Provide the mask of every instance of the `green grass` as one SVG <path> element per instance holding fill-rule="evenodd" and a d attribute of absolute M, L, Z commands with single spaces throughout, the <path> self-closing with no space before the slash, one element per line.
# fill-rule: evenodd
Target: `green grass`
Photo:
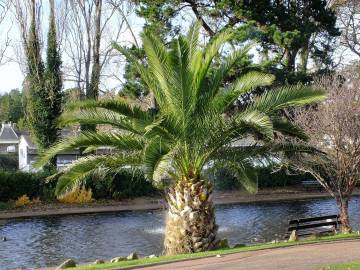
<path fill-rule="evenodd" d="M 189 254 L 181 254 L 173 256 L 161 256 L 157 258 L 146 258 L 130 261 L 125 261 L 117 263 L 108 263 L 97 265 L 87 265 L 71 269 L 84 270 L 103 270 L 125 268 L 132 266 L 147 265 L 152 264 L 179 261 L 205 257 L 214 256 L 218 254 L 223 255 L 234 253 L 259 250 L 264 249 L 278 248 L 298 245 L 307 244 L 330 241 L 334 241 L 338 240 L 347 239 L 360 238 L 360 235 L 356 233 L 350 234 L 339 234 L 332 236 L 328 236 L 309 238 L 309 239 L 296 242 L 286 242 L 272 243 L 258 244 L 244 247 L 236 248 L 232 248 L 212 251 L 195 253 Z"/>
<path fill-rule="evenodd" d="M 360 262 L 353 262 L 351 263 L 343 264 L 339 265 L 329 266 L 321 268 L 316 269 L 319 270 L 360 270 Z"/>

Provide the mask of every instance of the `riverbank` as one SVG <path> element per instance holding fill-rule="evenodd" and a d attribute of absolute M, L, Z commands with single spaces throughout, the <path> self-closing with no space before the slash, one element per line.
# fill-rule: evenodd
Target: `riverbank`
<path fill-rule="evenodd" d="M 148 210 L 166 209 L 166 203 L 162 198 L 150 197 L 141 197 L 136 199 L 117 201 L 96 201 L 92 203 L 79 205 L 71 204 L 54 203 L 33 205 L 33 206 L 0 211 L 0 219 L 22 218 L 29 217 L 49 216 L 58 215 L 85 214 L 127 211 Z M 214 201 L 216 205 L 243 203 L 276 201 L 301 200 L 332 197 L 326 192 L 309 192 L 301 190 L 297 188 L 292 187 L 290 188 L 266 189 L 260 191 L 256 194 L 250 194 L 243 191 L 221 192 L 215 192 Z M 355 190 L 354 195 L 360 195 L 360 189 Z"/>

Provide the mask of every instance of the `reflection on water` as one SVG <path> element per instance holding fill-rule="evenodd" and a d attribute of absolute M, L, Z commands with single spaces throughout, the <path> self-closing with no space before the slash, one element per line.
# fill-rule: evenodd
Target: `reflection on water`
<path fill-rule="evenodd" d="M 19 267 L 26 269 L 56 265 L 69 258 L 82 262 L 94 261 L 99 258 L 108 259 L 115 256 L 126 255 L 133 251 L 137 251 L 140 255 L 161 254 L 164 228 L 164 211 L 139 211 L 137 212 L 113 213 L 69 216 L 33 218 L 10 220 L 6 223 L 0 224 L 0 237 L 6 236 L 7 242 L 0 242 L 0 255 L 1 269 L 15 269 Z M 219 237 L 229 239 L 230 244 L 270 241 L 284 234 L 289 219 L 337 213 L 337 207 L 332 199 L 317 199 L 313 200 L 256 203 L 219 206 L 216 210 L 217 223 L 219 224 Z M 350 204 L 351 221 L 355 230 L 360 229 L 360 197 L 355 197 Z"/>

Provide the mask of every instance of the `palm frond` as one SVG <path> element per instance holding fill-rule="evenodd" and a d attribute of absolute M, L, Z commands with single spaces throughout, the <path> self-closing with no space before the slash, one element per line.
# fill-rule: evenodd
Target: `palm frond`
<path fill-rule="evenodd" d="M 284 135 L 294 137 L 304 141 L 308 140 L 308 136 L 301 127 L 287 120 L 281 118 L 275 117 L 276 118 L 272 118 L 272 120 L 273 126 L 275 131 L 279 132 Z"/>
<path fill-rule="evenodd" d="M 221 64 L 215 71 L 213 75 L 209 80 L 209 84 L 205 92 L 205 96 L 213 97 L 217 94 L 225 80 L 226 77 L 233 66 L 239 61 L 243 58 L 247 56 L 249 51 L 252 47 L 252 45 L 248 45 L 243 48 L 239 50 L 237 50 L 230 54 L 229 56 L 225 57 Z M 253 84 L 257 83 L 260 81 L 255 78 L 252 80 Z M 240 87 L 235 87 L 234 90 L 238 92 Z M 255 77 L 256 75 L 253 71 L 250 75 Z M 242 84 L 244 84 L 244 77 L 239 81 L 243 81 Z M 248 89 L 252 89 L 249 86 Z M 236 84 L 240 85 L 239 83 Z"/>
<path fill-rule="evenodd" d="M 214 99 L 214 105 L 216 109 L 220 112 L 224 112 L 228 110 L 241 95 L 249 92 L 259 87 L 267 86 L 271 85 L 275 78 L 273 75 L 254 71 L 246 74 L 241 77 L 235 82 L 223 93 Z"/>
<path fill-rule="evenodd" d="M 87 148 L 87 150 L 95 149 L 99 147 L 109 147 L 113 148 L 117 150 L 126 151 L 141 151 L 146 143 L 142 139 L 133 135 L 122 134 L 118 133 L 107 133 L 95 132 L 87 131 L 89 132 L 84 132 L 77 136 L 66 139 L 56 144 L 45 152 L 41 154 L 35 165 L 38 168 L 46 164 L 50 160 L 57 155 L 64 152 L 71 150 L 82 148 Z"/>
<path fill-rule="evenodd" d="M 65 107 L 67 112 L 84 109 L 91 109 L 100 108 L 104 109 L 132 118 L 144 121 L 151 121 L 152 115 L 148 112 L 143 111 L 141 108 L 135 105 L 131 106 L 124 100 L 119 99 L 93 100 L 88 100 L 82 101 L 72 102 Z"/>
<path fill-rule="evenodd" d="M 115 49 L 125 56 L 129 62 L 131 62 L 139 73 L 143 81 L 144 81 L 150 92 L 152 92 L 156 98 L 156 100 L 159 104 L 160 105 L 165 105 L 166 101 L 165 97 L 163 93 L 156 82 L 152 77 L 151 73 L 146 68 L 143 63 L 140 63 L 138 58 L 127 50 L 121 46 L 114 42 L 115 43 L 112 43 L 113 48 Z"/>
<path fill-rule="evenodd" d="M 84 124 L 107 124 L 119 129 L 132 132 L 132 133 L 141 135 L 144 131 L 144 128 L 146 124 L 141 121 L 136 121 L 136 119 L 130 119 L 119 114 L 111 111 L 91 109 L 86 109 L 88 110 L 83 110 L 71 112 L 65 112 L 58 120 L 59 125 L 64 126 L 77 123 Z"/>
<path fill-rule="evenodd" d="M 138 156 L 133 156 L 127 155 L 126 157 L 122 155 L 92 155 L 90 156 L 82 157 L 74 162 L 63 172 L 58 181 L 55 192 L 57 196 L 61 197 L 63 195 L 79 187 L 85 178 L 93 173 L 97 170 L 101 168 L 111 169 L 116 168 L 117 170 L 121 167 L 129 166 L 133 165 L 138 166 L 140 160 Z"/>
<path fill-rule="evenodd" d="M 150 33 L 143 33 L 142 36 L 143 44 L 146 54 L 148 62 L 148 70 L 151 75 L 153 80 L 155 79 L 161 90 L 162 95 L 167 104 L 171 106 L 169 98 L 172 94 L 171 89 L 171 84 L 173 80 L 173 75 L 169 61 L 169 55 L 164 45 L 160 40 Z"/>
<path fill-rule="evenodd" d="M 245 162 L 234 162 L 228 161 L 223 165 L 225 165 L 227 169 L 231 172 L 247 191 L 251 193 L 256 193 L 258 190 L 258 181 L 256 171 L 252 165 Z"/>
<path fill-rule="evenodd" d="M 186 38 L 188 42 L 189 46 L 189 59 L 193 59 L 193 58 L 198 50 L 199 42 L 199 36 L 200 30 L 202 25 L 200 21 L 197 21 L 191 26 L 189 31 L 187 34 Z"/>
<path fill-rule="evenodd" d="M 241 113 L 235 118 L 236 124 L 236 132 L 240 132 L 242 135 L 247 132 L 249 132 L 245 130 L 248 128 L 250 132 L 254 132 L 262 135 L 266 139 L 270 140 L 274 138 L 274 131 L 272 122 L 269 116 L 259 111 L 253 111 L 246 111 Z"/>
<path fill-rule="evenodd" d="M 192 78 L 190 70 L 190 46 L 187 40 L 183 37 L 179 37 L 176 41 L 173 42 L 169 55 L 170 60 L 172 69 L 173 69 L 171 83 L 172 83 L 171 90 L 171 95 L 169 101 L 174 104 L 177 112 L 175 115 L 182 118 L 186 117 L 186 116 L 193 106 L 193 92 L 191 86 L 192 82 Z"/>
<path fill-rule="evenodd" d="M 149 143 L 144 150 L 144 158 L 143 160 L 145 172 L 148 178 L 152 180 L 154 180 L 154 173 L 157 169 L 157 168 L 164 158 L 164 156 L 168 154 L 169 150 L 165 142 L 162 141 L 161 138 L 157 137 L 152 140 Z"/>
<path fill-rule="evenodd" d="M 193 57 L 191 64 L 193 68 L 193 72 L 194 76 L 193 79 L 193 89 L 198 92 L 202 88 L 201 85 L 204 85 L 204 81 L 206 77 L 214 59 L 219 53 L 220 48 L 227 42 L 230 41 L 234 34 L 230 29 L 227 29 L 217 35 L 217 36 L 213 37 L 209 44 L 205 48 L 202 54 L 199 54 L 198 57 Z"/>
<path fill-rule="evenodd" d="M 269 113 L 290 107 L 297 107 L 316 103 L 322 101 L 325 97 L 325 96 L 322 90 L 314 89 L 307 86 L 297 85 L 295 86 L 285 86 L 274 90 L 268 91 L 256 98 L 254 102 L 249 106 L 251 109 L 255 109 L 261 111 L 265 113 Z"/>

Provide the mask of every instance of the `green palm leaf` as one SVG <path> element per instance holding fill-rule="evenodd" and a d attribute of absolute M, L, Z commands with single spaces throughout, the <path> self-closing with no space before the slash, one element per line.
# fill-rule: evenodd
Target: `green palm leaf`
<path fill-rule="evenodd" d="M 69 166 L 62 174 L 59 179 L 56 188 L 56 195 L 60 197 L 65 194 L 76 189 L 81 185 L 85 178 L 101 168 L 111 170 L 118 170 L 119 168 L 128 166 L 130 164 L 134 166 L 139 164 L 139 157 L 129 155 L 125 157 L 122 155 L 115 155 L 110 156 L 106 155 L 98 155 L 96 156 L 92 155 L 90 156 L 82 157 Z"/>
<path fill-rule="evenodd" d="M 271 113 L 283 109 L 291 107 L 296 107 L 303 106 L 309 104 L 313 104 L 321 101 L 325 98 L 322 90 L 317 90 L 307 86 L 298 85 L 294 86 L 287 86 L 279 88 L 278 89 L 269 91 L 262 95 L 256 98 L 254 102 L 249 108 L 254 109 L 261 111 L 265 113 Z"/>
<path fill-rule="evenodd" d="M 228 110 L 241 95 L 252 91 L 259 87 L 271 85 L 274 80 L 274 75 L 257 72 L 249 72 L 241 77 L 234 83 L 223 93 L 214 99 L 214 105 L 216 109 L 220 112 L 224 112 Z"/>
<path fill-rule="evenodd" d="M 88 131 L 90 132 L 82 132 L 79 136 L 66 139 L 58 143 L 51 148 L 40 156 L 35 165 L 35 166 L 40 167 L 46 164 L 48 160 L 49 160 L 59 154 L 70 150 L 82 148 L 91 148 L 92 151 L 99 147 L 110 147 L 116 150 L 125 151 L 141 151 L 146 143 L 142 139 L 138 137 L 133 135 L 129 135 L 118 133 L 108 133 L 94 132 Z"/>
<path fill-rule="evenodd" d="M 151 121 L 152 117 L 148 112 L 143 111 L 140 107 L 136 106 L 131 106 L 127 104 L 125 100 L 115 99 L 117 100 L 110 100 L 101 100 L 97 101 L 93 100 L 79 101 L 70 103 L 66 108 L 68 112 L 81 110 L 88 109 L 102 108 L 119 114 L 127 117 L 136 119 L 141 120 L 145 122 Z"/>

